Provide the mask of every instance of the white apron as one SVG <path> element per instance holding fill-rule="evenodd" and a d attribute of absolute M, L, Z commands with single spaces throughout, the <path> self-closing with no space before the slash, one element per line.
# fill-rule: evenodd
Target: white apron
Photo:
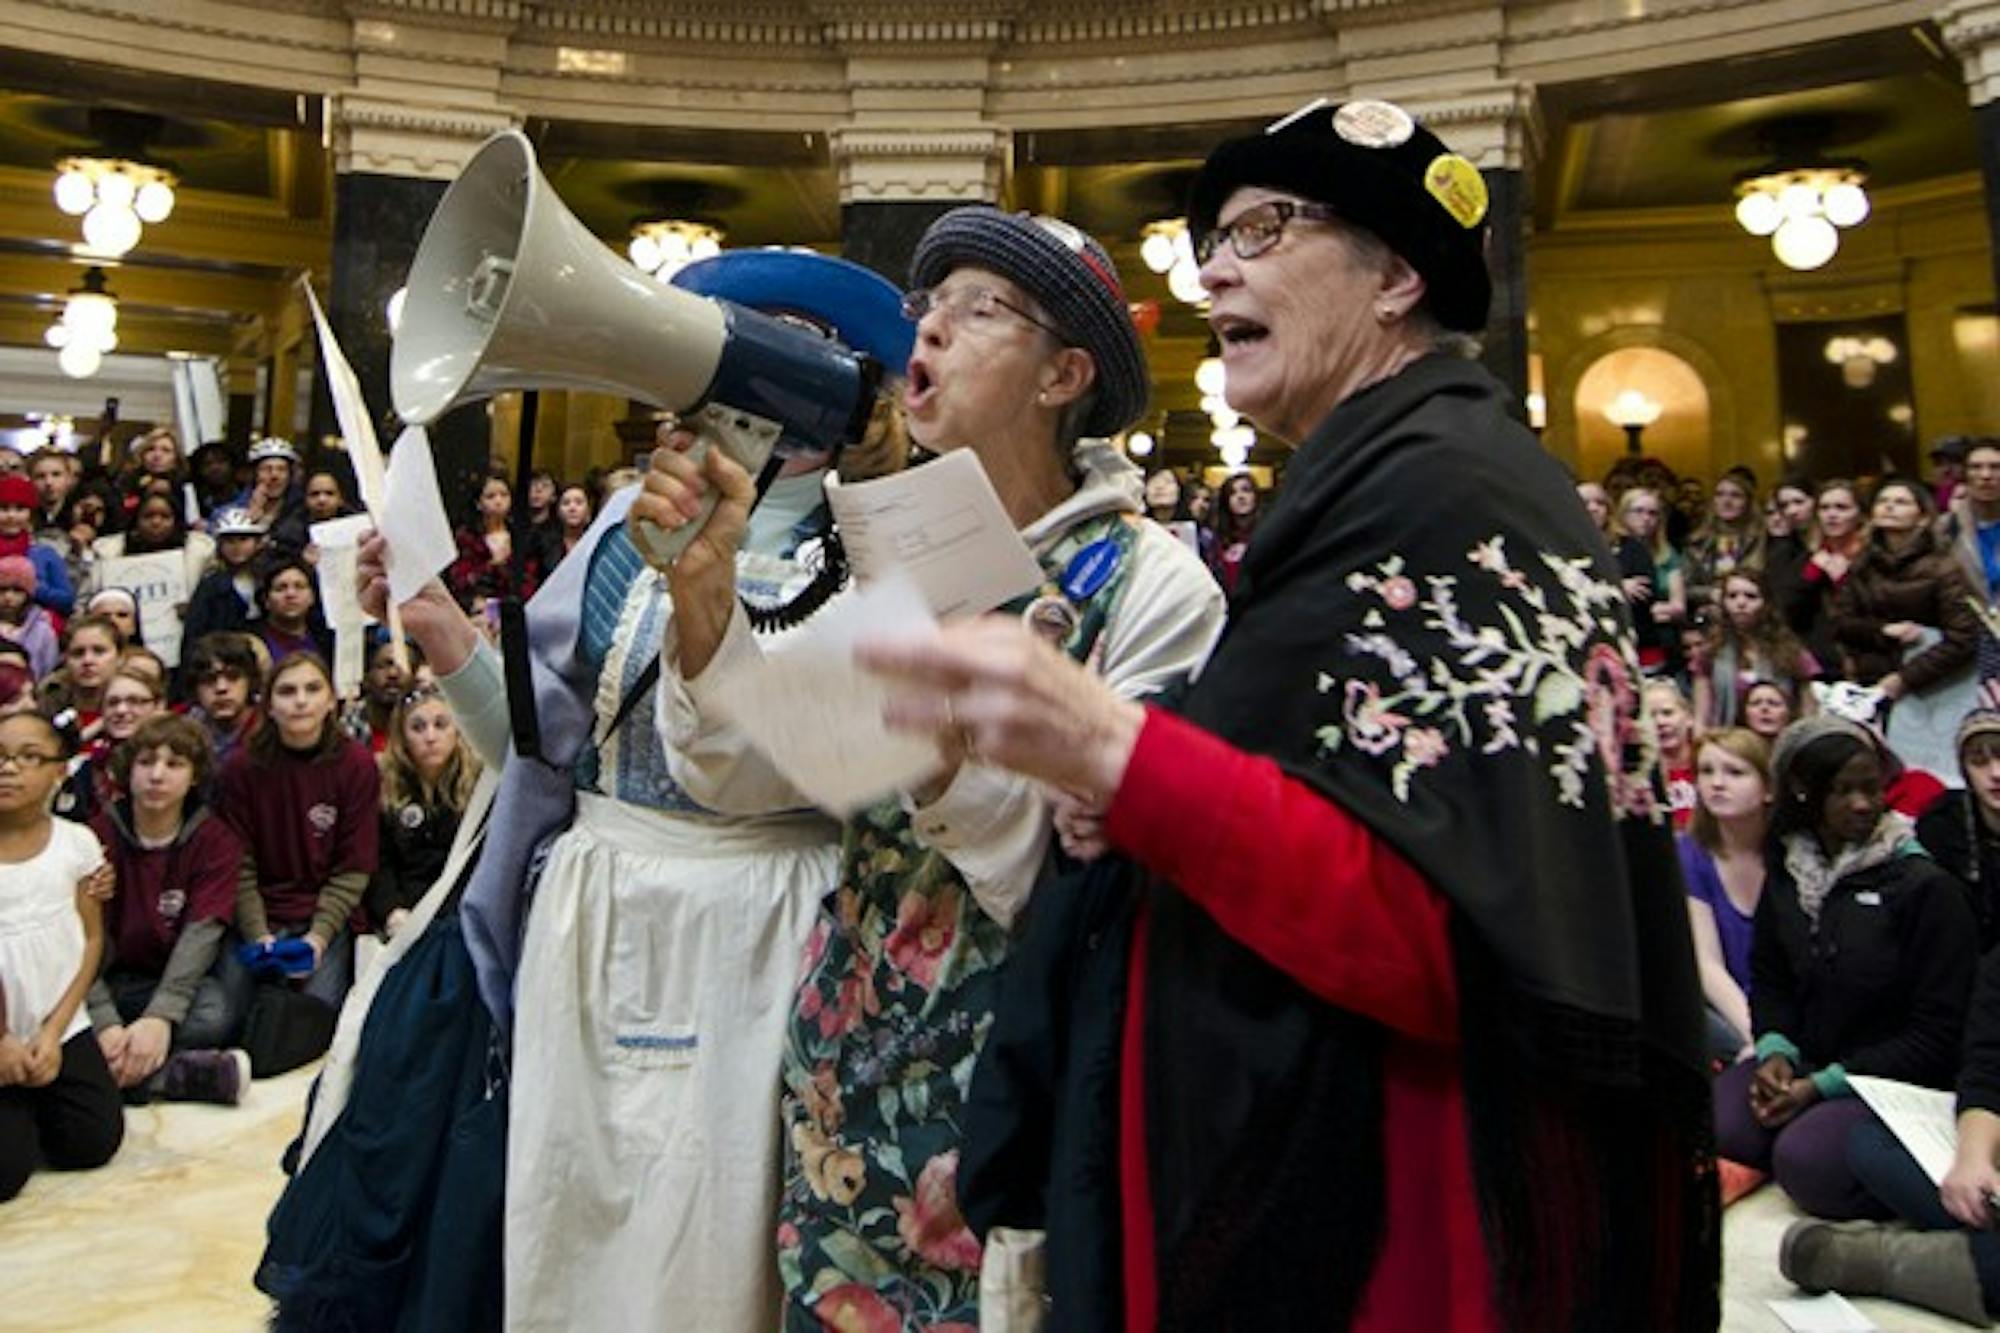
<path fill-rule="evenodd" d="M 511 1330 L 748 1333 L 775 1328 L 780 1308 L 773 1235 L 780 1180 L 779 1097 L 781 1051 L 804 945 L 838 863 L 823 820 L 813 816 L 744 822 L 665 813 L 581 792 L 576 822 L 553 845 L 526 931 L 517 990 L 505 1236 L 508 1326 Z"/>

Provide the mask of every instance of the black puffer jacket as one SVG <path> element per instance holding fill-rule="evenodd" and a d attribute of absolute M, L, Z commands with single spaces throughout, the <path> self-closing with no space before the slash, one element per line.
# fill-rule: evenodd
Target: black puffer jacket
<path fill-rule="evenodd" d="M 1752 1018 L 1757 1037 L 1780 1033 L 1799 1047 L 1808 1071 L 1839 1063 L 1850 1073 L 1878 1075 L 1936 1088 L 1952 1088 L 1977 958 L 1977 929 L 1966 893 L 1956 878 L 1923 854 L 1904 855 L 1846 876 L 1833 885 L 1815 927 L 1805 914 L 1781 849 L 1773 852 L 1756 916 L 1752 958 Z"/>
<path fill-rule="evenodd" d="M 1950 551 L 1940 546 L 1929 528 L 1919 529 L 1900 550 L 1893 551 L 1879 533 L 1872 540 L 1841 585 L 1832 607 L 1833 631 L 1844 675 L 1862 684 L 1871 684 L 1897 671 L 1910 691 L 1919 693 L 1973 663 L 1980 631 L 1962 571 Z M 1883 625 L 1903 620 L 1940 631 L 1943 639 L 1905 663 L 1901 660 L 1906 647 L 1882 634 Z"/>

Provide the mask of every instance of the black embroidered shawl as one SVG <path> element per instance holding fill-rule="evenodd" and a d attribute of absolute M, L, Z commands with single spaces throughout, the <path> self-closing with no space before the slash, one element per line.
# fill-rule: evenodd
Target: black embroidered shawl
<path fill-rule="evenodd" d="M 1225 637 L 1183 703 L 1187 717 L 1248 751 L 1268 755 L 1382 836 L 1451 901 L 1474 1169 L 1499 1306 L 1511 1328 L 1713 1328 L 1719 1245 L 1698 981 L 1650 728 L 1641 719 L 1636 651 L 1614 564 L 1560 469 L 1504 411 L 1502 387 L 1472 362 L 1433 355 L 1342 403 L 1300 449 L 1248 552 Z M 1163 1328 L 1342 1327 L 1352 1316 L 1378 1252 L 1381 1208 L 1379 1028 L 1325 1004 L 1228 937 L 1191 901 L 1162 884 L 1152 894 L 1148 946 L 1147 1105 Z"/>

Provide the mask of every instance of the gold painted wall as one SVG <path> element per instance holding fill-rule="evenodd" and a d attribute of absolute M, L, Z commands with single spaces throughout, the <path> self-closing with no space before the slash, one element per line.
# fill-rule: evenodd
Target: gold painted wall
<path fill-rule="evenodd" d="M 1676 467 L 1710 479 L 1737 462 L 1750 465 L 1767 485 L 1785 470 L 1774 321 L 1829 321 L 1901 311 L 1908 325 L 1918 441 L 1963 432 L 2000 433 L 2000 331 L 1991 315 L 1994 289 L 1979 182 L 1967 177 L 1884 194 L 1868 223 L 1844 235 L 1841 254 L 1816 274 L 1794 274 L 1776 264 L 1766 245 L 1703 211 L 1543 233 L 1530 246 L 1529 275 L 1535 349 L 1544 360 L 1548 414 L 1545 445 L 1584 475 L 1600 475 L 1622 448 L 1622 434 L 1601 419 L 1579 420 L 1578 384 L 1600 357 L 1628 347 L 1659 347 L 1693 366 L 1709 395 L 1707 445 L 1692 422 L 1676 429 L 1674 401 L 1648 436 L 1648 447 Z"/>

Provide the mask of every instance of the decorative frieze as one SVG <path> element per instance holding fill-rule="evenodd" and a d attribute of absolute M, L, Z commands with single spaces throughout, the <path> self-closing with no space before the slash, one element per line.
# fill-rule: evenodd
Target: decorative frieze
<path fill-rule="evenodd" d="M 2000 0 L 1955 0 L 1937 17 L 1946 44 L 1961 60 L 1971 102 L 1977 107 L 2000 98 Z"/>
<path fill-rule="evenodd" d="M 444 180 L 454 178 L 479 144 L 493 134 L 518 124 L 519 117 L 501 108 L 404 101 L 370 93 L 344 92 L 329 99 L 338 170 Z"/>
<path fill-rule="evenodd" d="M 866 126 L 841 126 L 829 132 L 829 145 L 842 203 L 916 201 L 964 203 L 997 201 L 1011 163 L 1011 136 L 1003 126 L 980 125 L 963 128 L 922 130 Z"/>

